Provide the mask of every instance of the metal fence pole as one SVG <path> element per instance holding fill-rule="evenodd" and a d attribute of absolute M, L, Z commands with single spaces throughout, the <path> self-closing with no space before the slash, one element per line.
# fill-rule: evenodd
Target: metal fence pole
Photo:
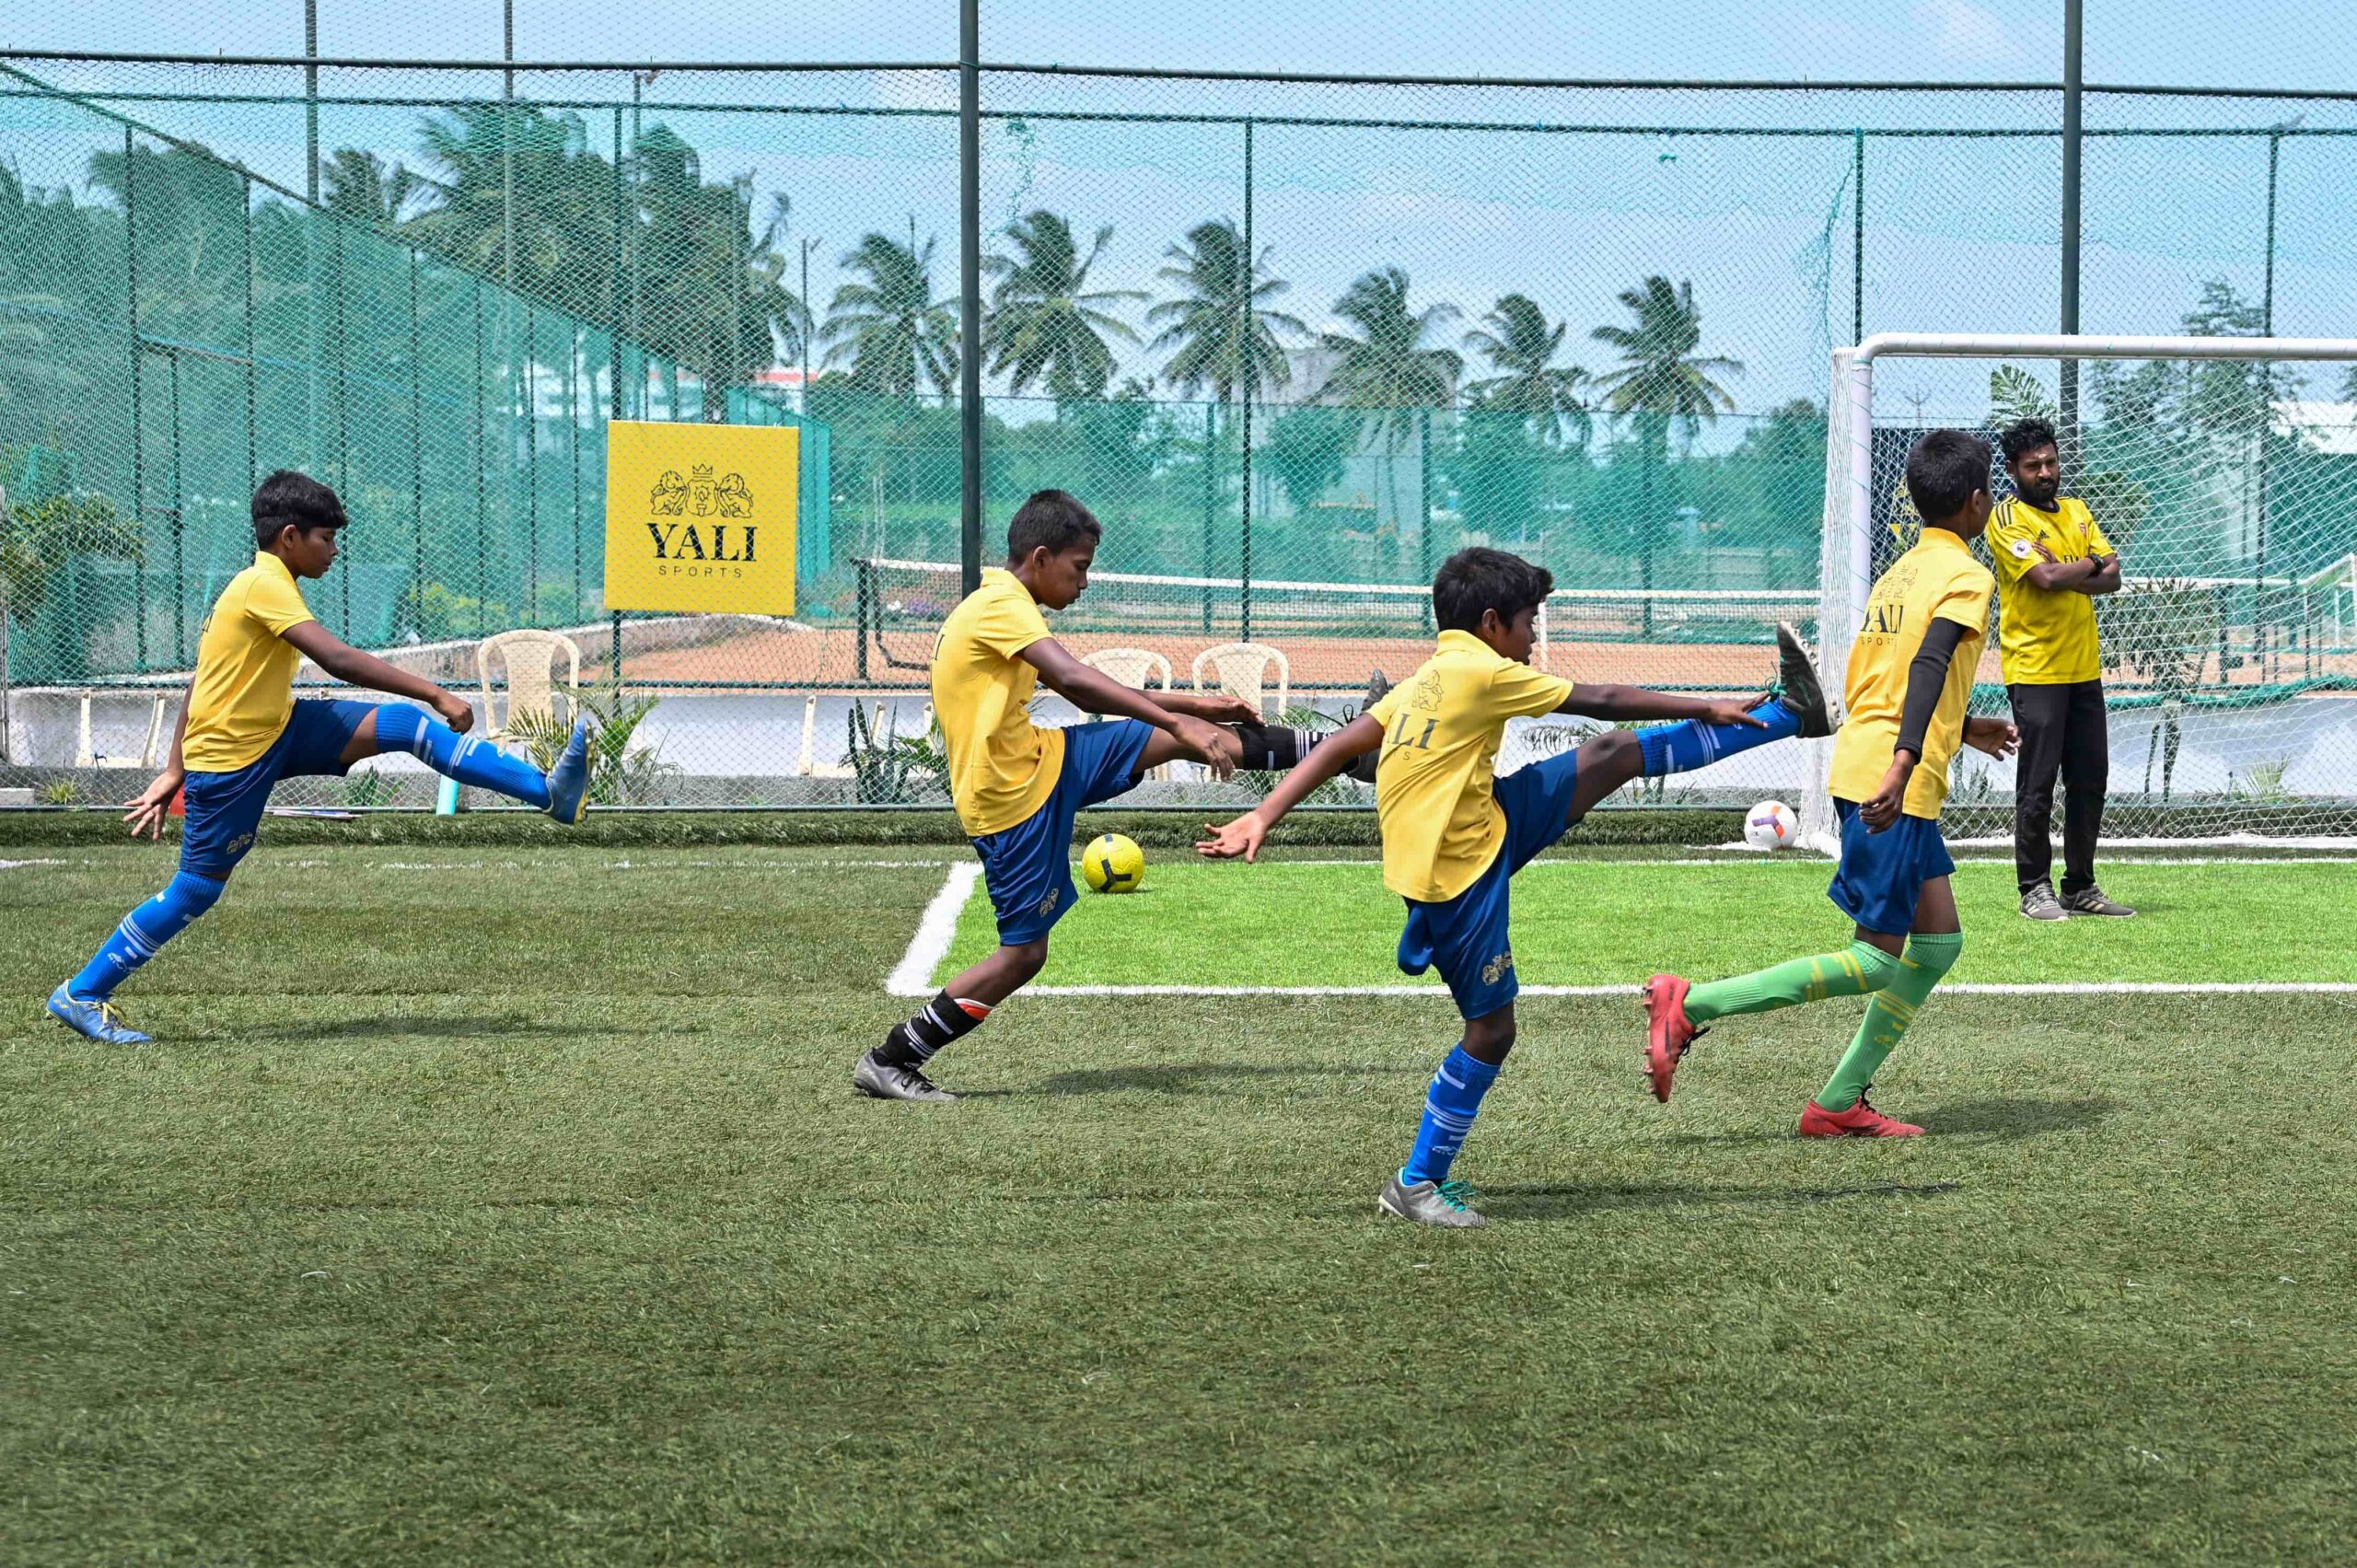
<path fill-rule="evenodd" d="M 319 199 L 319 122 L 318 12 L 317 0 L 304 0 L 305 49 L 306 198 L 315 206 Z"/>
<path fill-rule="evenodd" d="M 2061 234 L 2061 260 L 2060 331 L 2066 335 L 2080 332 L 2082 174 L 2083 0 L 2065 0 L 2065 19 Z M 2064 358 L 2060 364 L 2060 399 L 2061 449 L 2066 460 L 2078 456 L 2079 380 L 2077 361 Z"/>
<path fill-rule="evenodd" d="M 135 179 L 135 146 L 132 126 L 123 128 L 123 196 L 126 278 L 126 314 L 129 332 L 130 404 L 132 475 L 131 513 L 140 547 L 134 562 L 137 621 L 134 639 L 139 667 L 145 668 L 145 562 L 146 535 L 144 488 L 144 423 L 141 384 L 143 351 L 139 317 L 140 287 L 136 255 L 137 240 Z M 69 634 L 80 639 L 81 629 L 69 627 Z M 70 579 L 72 568 L 70 557 L 64 563 Z"/>
<path fill-rule="evenodd" d="M 2270 131 L 2269 140 L 2266 215 L 2262 335 L 2273 336 L 2278 183 L 2282 129 L 2279 127 Z"/>
<path fill-rule="evenodd" d="M 251 213 L 253 182 L 250 175 L 243 178 L 241 187 L 241 243 L 244 316 L 245 382 L 245 442 L 249 489 L 258 486 L 258 385 L 260 370 L 256 356 L 254 271 Z"/>
<path fill-rule="evenodd" d="M 538 624 L 538 570 L 539 474 L 537 424 L 537 308 L 528 301 L 522 373 L 517 379 L 519 399 L 523 406 L 526 444 L 527 521 L 527 560 L 521 586 L 523 604 L 517 607 L 524 625 Z"/>
<path fill-rule="evenodd" d="M 168 410 L 171 448 L 171 509 L 173 609 L 173 639 L 176 664 L 186 664 L 185 636 L 181 609 L 185 595 L 184 530 L 186 511 L 181 427 L 180 355 L 176 351 L 168 356 Z M 145 668 L 143 595 L 141 668 Z"/>
<path fill-rule="evenodd" d="M 1202 552 L 1202 627 L 1208 636 L 1213 630 L 1213 579 L 1216 575 L 1214 564 L 1216 517 L 1215 459 L 1218 401 L 1213 399 L 1205 403 L 1205 429 L 1202 450 L 1203 475 Z"/>
<path fill-rule="evenodd" d="M 979 587 L 981 552 L 982 448 L 981 358 L 982 354 L 978 0 L 960 0 L 959 115 L 959 193 L 961 404 L 960 409 L 961 478 L 960 552 L 962 591 L 970 595 Z"/>
<path fill-rule="evenodd" d="M 1861 128 L 1853 133 L 1852 188 L 1853 192 L 1853 307 L 1851 343 L 1854 345 L 1864 341 L 1864 249 L 1865 241 L 1864 192 L 1865 166 L 1865 132 Z"/>
<path fill-rule="evenodd" d="M 422 619 L 424 584 L 423 540 L 423 385 L 422 336 L 420 319 L 420 254 L 414 248 L 408 251 L 409 344 L 412 372 L 411 401 L 412 422 L 411 440 L 412 518 L 412 574 L 411 583 L 412 632 L 418 630 L 414 622 Z"/>
<path fill-rule="evenodd" d="M 624 323 L 623 262 L 626 214 L 626 188 L 623 170 L 623 111 L 618 104 L 614 110 L 612 203 L 613 216 L 612 273 L 610 293 L 610 360 L 609 421 L 622 419 L 626 412 L 622 377 L 622 353 Z M 618 611 L 610 611 L 610 678 L 619 690 L 621 668 L 621 614 Z M 636 75 L 633 72 L 634 99 L 638 90 Z"/>
<path fill-rule="evenodd" d="M 350 443 L 349 412 L 350 380 L 343 223 L 332 222 L 335 301 L 336 405 L 338 434 L 337 474 L 339 494 L 350 491 Z M 352 566 L 346 561 L 338 574 L 339 602 L 343 634 L 348 641 L 352 636 L 351 610 Z"/>
<path fill-rule="evenodd" d="M 1240 527 L 1239 602 L 1240 639 L 1249 643 L 1252 634 L 1251 438 L 1251 407 L 1257 377 L 1254 354 L 1254 287 L 1257 273 L 1254 247 L 1254 123 L 1248 118 L 1243 125 L 1243 195 L 1242 366 L 1242 473 Z"/>
<path fill-rule="evenodd" d="M 484 354 L 481 278 L 472 279 L 473 378 L 473 464 L 476 497 L 476 527 L 475 629 L 478 638 L 484 633 L 486 602 L 488 596 L 486 552 L 487 502 L 485 469 L 487 460 L 485 426 L 488 416 L 483 394 Z"/>

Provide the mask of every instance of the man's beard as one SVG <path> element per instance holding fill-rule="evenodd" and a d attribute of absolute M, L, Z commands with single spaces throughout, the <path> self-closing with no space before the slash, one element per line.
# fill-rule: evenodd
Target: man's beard
<path fill-rule="evenodd" d="M 2026 484 L 2019 487 L 2022 497 L 2041 509 L 2051 509 L 2059 494 L 2059 480 L 2035 485 Z"/>

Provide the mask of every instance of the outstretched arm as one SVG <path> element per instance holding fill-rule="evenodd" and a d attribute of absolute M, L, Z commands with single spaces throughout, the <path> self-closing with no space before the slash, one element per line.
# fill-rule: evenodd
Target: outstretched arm
<path fill-rule="evenodd" d="M 1643 719 L 1696 719 L 1707 724 L 1765 727 L 1761 721 L 1750 715 L 1747 703 L 1728 700 L 1709 700 L 1678 696 L 1641 688 L 1611 684 L 1573 684 L 1571 694 L 1556 712 L 1614 721 Z"/>
<path fill-rule="evenodd" d="M 1190 715 L 1223 725 L 1261 725 L 1264 721 L 1260 709 L 1242 698 L 1225 692 L 1199 694 L 1150 690 L 1144 693 L 1148 700 L 1169 713 Z"/>
<path fill-rule="evenodd" d="M 1041 682 L 1084 712 L 1133 718 L 1170 734 L 1191 757 L 1208 765 L 1222 779 L 1232 774 L 1234 761 L 1220 746 L 1221 731 L 1211 720 L 1165 707 L 1144 692 L 1129 688 L 1075 658 L 1052 637 L 1037 640 L 1019 651 L 1017 656 L 1036 668 Z"/>
<path fill-rule="evenodd" d="M 1364 714 L 1319 742 L 1257 807 L 1223 826 L 1205 825 L 1208 837 L 1195 845 L 1206 858 L 1242 858 L 1253 862 L 1271 830 L 1316 789 L 1341 772 L 1351 762 L 1381 746 L 1385 731 L 1380 720 Z"/>
<path fill-rule="evenodd" d="M 343 643 L 314 620 L 289 628 L 281 635 L 328 674 L 349 684 L 412 699 L 432 708 L 455 731 L 464 735 L 475 722 L 472 705 L 428 679 Z"/>

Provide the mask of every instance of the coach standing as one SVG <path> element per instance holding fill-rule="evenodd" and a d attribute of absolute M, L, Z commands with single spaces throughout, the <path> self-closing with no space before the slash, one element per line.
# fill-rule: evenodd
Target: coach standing
<path fill-rule="evenodd" d="M 2106 897 L 2095 882 L 2094 861 L 2108 782 L 2107 726 L 2094 597 L 2119 589 L 2119 559 L 2082 499 L 2061 496 L 2057 434 L 2047 421 L 2026 417 L 2001 433 L 2002 452 L 2015 494 L 1997 504 L 1987 530 L 2002 596 L 2000 643 L 2003 672 L 2020 739 L 2015 797 L 2015 854 L 2021 913 L 2029 919 L 2060 921 L 2075 914 L 2125 917 L 2136 912 Z M 2052 882 L 2049 826 L 2058 772 L 2064 786 L 2064 869 L 2059 899 Z"/>

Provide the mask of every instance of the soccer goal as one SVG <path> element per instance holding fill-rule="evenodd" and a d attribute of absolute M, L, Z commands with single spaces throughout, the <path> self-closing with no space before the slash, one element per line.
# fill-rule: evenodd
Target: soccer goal
<path fill-rule="evenodd" d="M 2124 587 L 2096 603 L 2111 722 L 2107 839 L 2357 839 L 2357 340 L 1879 333 L 1832 355 L 1817 623 L 1828 683 L 1838 683 L 1874 576 L 1913 542 L 1921 524 L 1903 491 L 1904 457 L 1923 429 L 1958 424 L 1989 436 L 2025 412 L 2051 418 L 2061 437 L 2064 494 L 2082 497 L 2121 555 Z M 2014 767 L 1967 750 L 1956 766 L 1951 836 L 2009 835 Z M 1876 401 L 1876 367 L 1899 360 L 1948 386 L 1940 406 L 1987 408 L 1976 418 L 1924 417 L 1917 385 Z M 1831 844 L 1834 815 L 1824 784 L 1832 744 L 1821 741 L 1803 816 L 1807 842 Z M 2005 713 L 1993 621 L 1973 711 Z M 2078 364 L 2077 396 L 2066 405 L 2060 375 L 2065 361 Z M 2007 494 L 2000 461 L 1992 493 Z"/>

